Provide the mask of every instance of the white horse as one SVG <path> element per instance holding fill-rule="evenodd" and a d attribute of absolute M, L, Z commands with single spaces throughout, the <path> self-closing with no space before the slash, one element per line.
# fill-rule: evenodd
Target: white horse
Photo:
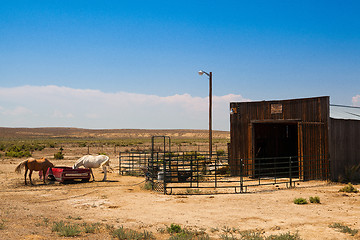
<path fill-rule="evenodd" d="M 110 160 L 108 156 L 104 155 L 93 156 L 91 155 L 86 155 L 82 157 L 71 167 L 74 169 L 81 167 L 79 166 L 83 166 L 86 168 L 90 168 L 91 173 L 93 178 L 93 181 L 95 181 L 94 176 L 92 170 L 92 168 L 97 168 L 102 167 L 104 172 L 104 177 L 102 181 L 106 181 L 107 171 L 106 165 L 110 167 Z"/>

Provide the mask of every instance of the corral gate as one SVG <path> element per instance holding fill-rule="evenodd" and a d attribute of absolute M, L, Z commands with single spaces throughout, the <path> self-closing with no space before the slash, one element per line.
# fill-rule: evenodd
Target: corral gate
<path fill-rule="evenodd" d="M 250 164 L 255 159 L 238 159 L 236 162 L 240 164 L 237 166 L 232 166 L 228 163 L 235 161 L 229 159 L 227 154 L 217 154 L 210 156 L 208 152 L 172 152 L 170 147 L 171 141 L 169 137 L 163 136 L 152 138 L 152 145 L 151 152 L 132 152 L 120 153 L 119 158 L 119 166 L 121 170 L 121 174 L 144 175 L 151 185 L 153 190 L 169 194 L 173 193 L 182 194 L 213 193 L 239 193 L 251 191 L 259 191 L 283 184 L 289 187 L 295 185 L 295 182 L 302 181 L 300 172 L 308 176 L 319 177 L 308 171 L 322 172 L 323 165 L 315 164 L 324 158 L 320 155 L 306 156 L 307 160 L 316 165 L 304 167 L 301 171 L 298 166 L 299 160 L 305 158 L 305 156 L 285 156 L 273 158 L 256 158 L 257 165 Z M 156 144 L 156 140 L 160 140 L 161 145 L 159 148 Z M 239 171 L 234 175 L 232 167 Z M 253 172 L 257 172 L 255 177 Z"/>

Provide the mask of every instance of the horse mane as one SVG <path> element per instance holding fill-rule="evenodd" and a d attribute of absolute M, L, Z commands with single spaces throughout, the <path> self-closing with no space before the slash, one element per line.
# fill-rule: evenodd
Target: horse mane
<path fill-rule="evenodd" d="M 74 169 L 80 167 L 78 165 L 82 160 L 83 162 L 83 159 L 88 155 L 84 155 L 86 156 L 83 156 L 75 162 L 72 168 Z"/>
<path fill-rule="evenodd" d="M 28 161 L 28 159 L 24 160 L 18 164 L 16 168 L 15 169 L 16 174 L 17 173 L 21 173 L 21 170 L 25 165 Z"/>

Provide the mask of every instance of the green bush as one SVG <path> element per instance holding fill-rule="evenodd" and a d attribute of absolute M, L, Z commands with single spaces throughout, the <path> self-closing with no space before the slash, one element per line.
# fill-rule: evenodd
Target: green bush
<path fill-rule="evenodd" d="M 351 228 L 340 223 L 334 223 L 328 226 L 331 228 L 335 228 L 339 230 L 340 232 L 345 233 L 351 234 L 353 236 L 357 234 L 358 232 L 358 230 L 356 229 L 351 229 Z"/>
<path fill-rule="evenodd" d="M 79 143 L 79 147 L 86 147 L 88 145 L 85 143 Z"/>
<path fill-rule="evenodd" d="M 300 204 L 298 205 L 304 204 L 308 204 L 307 200 L 303 198 L 296 198 L 292 201 L 296 204 Z"/>
<path fill-rule="evenodd" d="M 0 230 L 6 229 L 5 228 L 5 222 L 3 219 L 1 223 L 0 221 Z"/>
<path fill-rule="evenodd" d="M 82 225 L 85 233 L 94 233 L 98 230 L 100 225 L 99 223 L 95 223 L 89 224 L 84 222 Z"/>
<path fill-rule="evenodd" d="M 176 233 L 180 233 L 181 231 L 181 226 L 177 224 L 171 224 L 171 226 L 169 227 L 167 227 L 167 232 L 171 234 Z"/>
<path fill-rule="evenodd" d="M 221 156 L 225 155 L 225 151 L 223 150 L 217 150 L 216 152 L 217 156 Z"/>
<path fill-rule="evenodd" d="M 339 190 L 340 192 L 355 193 L 359 192 L 360 191 L 356 188 L 350 183 L 347 183 L 349 184 Z"/>
<path fill-rule="evenodd" d="M 30 157 L 33 155 L 27 150 L 23 150 L 25 151 L 7 151 L 5 154 L 5 156 L 9 157 L 18 158 L 26 157 Z"/>
<path fill-rule="evenodd" d="M 54 154 L 54 159 L 64 159 L 64 153 L 63 155 L 62 150 L 60 150 L 60 151 Z"/>
<path fill-rule="evenodd" d="M 177 235 L 173 235 L 167 240 L 210 240 L 210 238 L 207 234 L 203 233 L 199 235 L 196 234 L 198 233 L 187 231 L 180 231 L 182 232 L 175 234 Z"/>
<path fill-rule="evenodd" d="M 145 182 L 145 184 L 143 185 L 143 189 L 148 190 L 152 190 L 153 188 L 152 183 L 149 181 Z"/>
<path fill-rule="evenodd" d="M 112 232 L 112 236 L 120 240 L 151 240 L 155 239 L 155 238 L 151 232 L 145 231 L 142 233 L 138 232 L 134 230 L 128 229 L 124 229 L 122 225 L 121 227 L 117 229 Z"/>
<path fill-rule="evenodd" d="M 52 229 L 53 232 L 57 232 L 59 236 L 70 237 L 78 236 L 81 232 L 81 231 L 78 225 L 76 224 L 66 223 L 63 221 L 59 221 L 61 222 L 54 222 Z"/>
<path fill-rule="evenodd" d="M 309 200 L 311 203 L 315 203 L 319 204 L 320 202 L 320 197 L 316 196 L 314 197 L 310 197 Z"/>
<path fill-rule="evenodd" d="M 298 233 L 293 234 L 289 232 L 288 233 L 284 233 L 277 235 L 271 235 L 267 237 L 266 236 L 266 240 L 301 240 L 301 239 Z"/>

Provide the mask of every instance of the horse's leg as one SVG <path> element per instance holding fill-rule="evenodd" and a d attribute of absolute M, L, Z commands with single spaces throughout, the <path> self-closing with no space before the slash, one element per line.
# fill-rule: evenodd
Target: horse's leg
<path fill-rule="evenodd" d="M 93 179 L 93 181 L 95 181 L 93 173 L 92 168 L 90 168 L 90 171 L 92 175 Z"/>
<path fill-rule="evenodd" d="M 25 180 L 25 185 L 27 185 L 26 177 L 28 170 L 27 166 L 25 166 L 25 172 L 24 176 Z"/>
<path fill-rule="evenodd" d="M 43 172 L 43 181 L 45 185 L 46 183 L 45 181 L 46 177 L 45 179 L 46 171 L 47 170 L 42 170 Z"/>
<path fill-rule="evenodd" d="M 32 179 L 31 178 L 33 170 L 30 169 L 29 172 L 29 177 L 31 185 L 35 185 L 32 183 Z"/>
<path fill-rule="evenodd" d="M 107 168 L 104 164 L 102 167 L 104 172 L 104 177 L 102 181 L 106 181 L 107 173 Z"/>

